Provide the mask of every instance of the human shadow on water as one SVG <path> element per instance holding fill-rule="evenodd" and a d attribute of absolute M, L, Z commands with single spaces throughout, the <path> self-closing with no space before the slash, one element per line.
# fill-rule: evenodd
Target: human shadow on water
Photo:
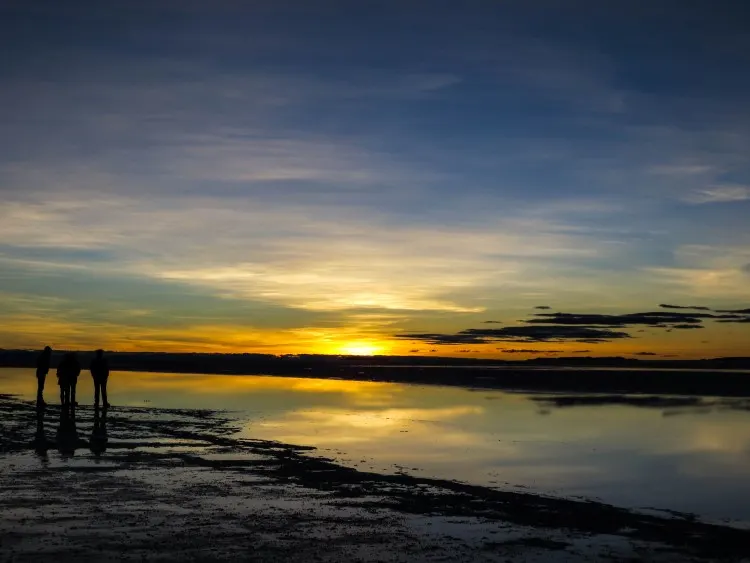
<path fill-rule="evenodd" d="M 70 409 L 62 408 L 60 412 L 60 420 L 57 433 L 57 446 L 58 450 L 63 457 L 75 456 L 75 451 L 79 444 L 77 428 L 76 429 L 75 409 Z"/>
<path fill-rule="evenodd" d="M 94 414 L 94 423 L 89 444 L 91 452 L 97 457 L 106 451 L 108 440 L 106 423 L 107 411 L 105 408 L 101 412 L 97 405 Z"/>
<path fill-rule="evenodd" d="M 43 404 L 38 404 L 36 411 L 36 430 L 34 438 L 34 445 L 36 454 L 39 456 L 43 463 L 48 462 L 48 451 L 50 447 L 50 443 L 46 437 L 44 425 L 44 421 L 45 409 Z"/>

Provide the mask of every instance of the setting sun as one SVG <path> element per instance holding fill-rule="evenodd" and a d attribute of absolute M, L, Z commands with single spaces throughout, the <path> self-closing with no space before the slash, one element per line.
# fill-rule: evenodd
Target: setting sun
<path fill-rule="evenodd" d="M 353 342 L 345 345 L 340 348 L 340 353 L 348 355 L 360 355 L 364 356 L 369 355 L 374 355 L 381 351 L 382 347 L 371 343 L 361 342 Z"/>

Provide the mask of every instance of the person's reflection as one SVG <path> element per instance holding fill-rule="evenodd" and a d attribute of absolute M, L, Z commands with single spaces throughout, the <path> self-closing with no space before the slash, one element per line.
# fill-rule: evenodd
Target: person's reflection
<path fill-rule="evenodd" d="M 76 427 L 75 414 L 74 410 L 69 410 L 65 408 L 61 408 L 60 418 L 60 422 L 57 433 L 57 444 L 58 450 L 63 457 L 66 457 L 75 455 L 75 451 L 78 444 L 78 435 Z"/>
<path fill-rule="evenodd" d="M 105 409 L 100 411 L 97 405 L 95 409 L 94 418 L 94 424 L 90 440 L 90 449 L 93 454 L 98 457 L 106 451 L 108 441 L 106 424 L 107 410 Z"/>
<path fill-rule="evenodd" d="M 46 438 L 44 423 L 44 418 L 45 410 L 43 406 L 39 405 L 36 410 L 36 429 L 34 441 L 35 452 L 39 457 L 43 464 L 48 463 L 48 455 L 49 443 Z"/>

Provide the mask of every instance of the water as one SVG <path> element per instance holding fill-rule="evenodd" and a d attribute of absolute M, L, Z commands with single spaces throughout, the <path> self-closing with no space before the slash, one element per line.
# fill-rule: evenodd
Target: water
<path fill-rule="evenodd" d="M 274 377 L 115 372 L 109 382 L 110 401 L 115 405 L 218 409 L 226 409 L 239 419 L 244 436 L 315 446 L 321 454 L 366 471 L 397 472 L 458 480 L 507 489 L 521 488 L 537 493 L 594 498 L 621 506 L 693 512 L 708 520 L 750 521 L 750 434 L 750 412 L 741 409 L 636 407 L 628 405 L 582 406 L 557 408 L 537 402 L 534 395 L 498 391 L 384 383 Z M 32 369 L 0 369 L 0 391 L 33 400 L 36 381 Z M 79 380 L 78 397 L 80 403 L 92 402 L 92 379 L 84 373 Z M 58 401 L 56 379 L 50 375 L 45 395 L 49 403 Z"/>

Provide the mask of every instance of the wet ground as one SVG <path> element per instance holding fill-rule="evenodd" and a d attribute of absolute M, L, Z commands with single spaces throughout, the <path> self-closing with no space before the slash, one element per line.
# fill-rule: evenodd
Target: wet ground
<path fill-rule="evenodd" d="M 384 475 L 341 466 L 309 447 L 246 438 L 230 413 L 208 410 L 114 407 L 105 416 L 89 407 L 78 407 L 74 421 L 52 405 L 39 416 L 32 403 L 0 395 L 0 561 L 138 560 L 161 561 L 237 560 L 346 561 L 738 561 L 750 553 L 750 531 L 702 522 L 690 515 L 628 510 L 601 503 L 494 489 L 452 481 L 398 474 Z"/>

